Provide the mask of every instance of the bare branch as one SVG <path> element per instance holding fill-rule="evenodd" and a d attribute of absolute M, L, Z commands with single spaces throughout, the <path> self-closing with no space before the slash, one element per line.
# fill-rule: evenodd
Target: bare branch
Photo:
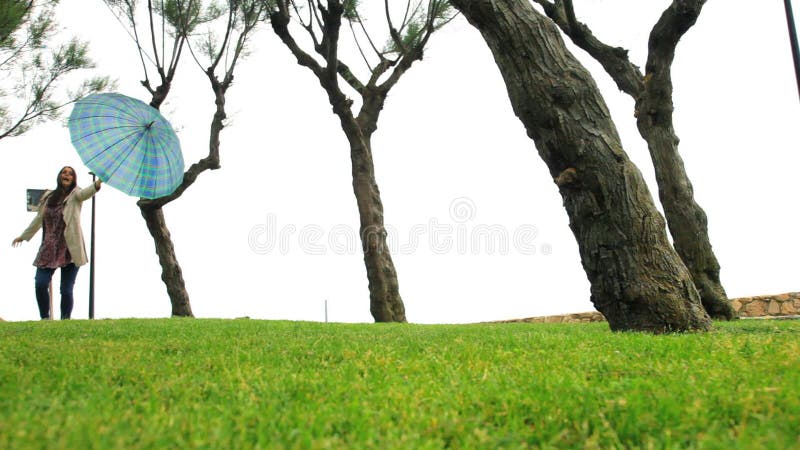
<path fill-rule="evenodd" d="M 603 66 L 606 71 L 612 78 L 620 90 L 635 98 L 641 93 L 644 78 L 639 68 L 629 60 L 628 51 L 622 48 L 609 46 L 596 38 L 587 26 L 577 20 L 572 1 L 568 0 L 556 0 L 554 4 L 546 0 L 534 0 L 537 4 L 541 5 L 545 13 L 572 41 L 576 45 L 588 53 Z"/>
<path fill-rule="evenodd" d="M 295 14 L 298 18 L 298 20 L 305 28 L 305 24 L 300 15 L 300 11 L 296 5 L 295 0 L 291 0 L 290 2 Z M 311 23 L 312 19 L 312 11 L 313 7 L 309 4 L 309 23 Z"/>
<path fill-rule="evenodd" d="M 163 62 L 160 60 L 158 52 L 155 34 L 155 28 L 153 18 L 153 13 L 152 0 L 148 0 L 148 8 L 151 40 L 154 53 L 154 56 L 157 70 L 161 78 L 162 82 L 166 80 L 166 76 L 163 69 Z"/>
<path fill-rule="evenodd" d="M 202 64 L 197 57 L 194 51 L 190 41 L 187 41 L 187 47 L 189 48 L 190 54 L 195 62 L 197 64 L 201 71 L 205 71 L 205 69 Z"/>
<path fill-rule="evenodd" d="M 391 60 L 384 58 L 375 68 L 372 72 L 372 74 L 368 82 L 368 86 L 375 87 L 377 83 L 381 76 L 386 73 L 387 70 L 396 65 L 398 60 Z"/>
<path fill-rule="evenodd" d="M 383 57 L 382 53 L 379 51 L 371 38 L 370 34 L 369 34 L 364 26 L 363 22 L 357 10 L 356 11 L 357 18 L 359 24 L 371 47 L 378 57 L 382 59 Z"/>
<path fill-rule="evenodd" d="M 189 0 L 189 2 L 184 9 L 179 9 L 178 12 L 180 21 L 176 26 L 180 28 L 175 30 L 175 37 L 173 41 L 173 46 L 169 65 L 167 70 L 168 76 L 171 80 L 174 75 L 180 56 L 182 47 L 188 39 L 186 33 L 194 0 Z M 166 57 L 164 46 L 165 44 L 165 19 L 166 13 L 162 11 L 162 51 Z"/>
<path fill-rule="evenodd" d="M 394 43 L 400 51 L 401 53 L 405 51 L 405 47 L 402 41 L 400 32 L 394 26 L 391 19 L 391 15 L 389 9 L 389 0 L 384 0 L 384 7 L 387 23 L 389 27 L 390 36 Z M 406 20 L 410 6 L 410 0 L 408 0 L 407 5 L 406 11 L 406 15 L 403 20 L 401 24 L 401 29 L 405 27 Z"/>
<path fill-rule="evenodd" d="M 141 45 L 141 41 L 134 16 L 135 11 L 133 2 L 125 1 L 125 13 L 130 25 L 133 34 L 131 35 L 126 26 L 114 11 L 114 10 L 108 2 L 104 2 L 112 14 L 133 40 L 137 48 L 145 77 L 144 81 L 141 81 L 141 85 L 146 88 L 151 95 L 155 93 L 150 84 L 148 70 L 145 61 L 145 56 L 154 66 L 156 63 L 144 50 Z"/>
<path fill-rule="evenodd" d="M 317 7 L 312 0 L 308 0 L 309 15 L 309 19 L 308 26 L 312 27 L 315 21 L 317 25 L 320 29 L 323 29 L 323 22 L 319 15 Z M 292 1 L 293 6 L 295 1 Z M 299 11 L 298 16 L 299 18 Z"/>
<path fill-rule="evenodd" d="M 30 121 L 34 119 L 41 114 L 32 114 L 34 107 L 34 102 L 29 102 L 26 107 L 25 111 L 15 124 L 13 125 L 7 130 L 0 135 L 0 139 L 10 136 L 15 136 L 17 135 L 16 131 L 20 130 L 24 130 L 23 124 Z"/>
<path fill-rule="evenodd" d="M 324 30 L 324 21 L 321 16 L 320 13 L 320 9 L 316 6 L 314 6 L 311 10 L 314 14 L 315 21 L 316 21 L 318 26 L 319 28 Z M 324 11 L 324 7 L 322 10 Z"/>
<path fill-rule="evenodd" d="M 184 173 L 183 180 L 176 190 L 172 194 L 154 199 L 141 199 L 137 201 L 137 205 L 141 208 L 152 209 L 160 208 L 178 198 L 183 194 L 183 192 L 195 182 L 199 174 L 207 170 L 211 170 L 219 168 L 219 164 L 218 157 L 216 162 L 213 157 L 210 155 L 191 165 L 189 169 Z"/>
<path fill-rule="evenodd" d="M 294 0 L 290 0 L 292 6 L 298 18 L 298 21 L 302 28 L 304 28 L 309 35 L 314 45 L 315 49 L 321 45 L 318 39 L 314 30 L 314 24 L 315 18 L 319 24 L 319 19 L 316 14 L 316 8 L 310 0 L 308 0 L 309 15 L 308 24 L 298 17 L 300 17 L 300 12 L 295 4 Z M 321 29 L 322 27 L 320 24 L 319 26 Z"/>
<path fill-rule="evenodd" d="M 227 47 L 227 44 L 230 38 L 230 34 L 233 27 L 236 12 L 235 8 L 232 4 L 229 8 L 228 22 L 222 44 L 220 47 L 220 52 L 219 52 L 209 68 L 212 73 L 217 66 L 223 54 L 223 50 Z"/>
<path fill-rule="evenodd" d="M 162 64 L 166 59 L 166 53 L 165 46 L 166 36 L 165 38 L 166 32 L 166 14 L 164 10 L 165 9 L 164 0 L 162 0 L 161 9 L 162 7 L 161 16 L 162 21 L 161 25 L 162 37 L 161 36 L 162 50 Z"/>
<path fill-rule="evenodd" d="M 430 37 L 437 29 L 435 22 L 438 11 L 439 3 L 433 1 L 430 2 L 425 23 L 425 33 L 423 37 L 417 41 L 414 47 L 402 53 L 396 64 L 393 64 L 394 68 L 385 82 L 380 85 L 380 89 L 387 92 L 398 82 L 400 78 L 412 65 L 415 62 L 422 59 L 425 47 Z"/>
<path fill-rule="evenodd" d="M 26 38 L 25 42 L 18 45 L 15 51 L 11 52 L 8 56 L 4 61 L 0 62 L 0 68 L 12 61 L 16 59 L 21 55 L 27 52 L 29 45 L 31 41 L 31 37 L 29 34 Z"/>
<path fill-rule="evenodd" d="M 372 71 L 372 68 L 362 48 L 352 23 L 352 21 L 349 21 L 349 27 L 351 31 L 354 41 L 361 56 L 368 70 Z"/>
<path fill-rule="evenodd" d="M 355 90 L 361 93 L 365 86 L 357 78 L 346 64 L 339 60 L 330 61 L 330 50 L 328 33 L 325 33 L 322 42 L 318 40 L 316 34 L 313 29 L 313 24 L 303 25 L 303 27 L 309 34 L 312 40 L 315 52 L 321 56 L 325 61 L 327 65 L 327 70 L 330 75 L 331 68 L 337 73 Z M 322 20 L 326 20 L 328 12 L 323 11 L 322 16 Z M 336 46 L 338 49 L 338 32 L 336 38 Z M 337 84 L 336 80 L 334 75 L 332 83 Z M 318 8 L 314 5 L 310 4 L 310 8 Z M 325 24 L 322 25 L 323 30 L 327 29 Z M 318 16 L 315 12 L 314 16 Z"/>
<path fill-rule="evenodd" d="M 398 30 L 401 35 L 409 24 L 413 22 L 420 12 L 422 5 L 421 1 L 418 0 L 412 12 L 409 8 L 410 6 L 410 0 L 409 0 L 403 21 L 399 30 Z"/>
<path fill-rule="evenodd" d="M 669 70 L 674 59 L 677 44 L 686 32 L 695 24 L 704 5 L 707 0 L 673 0 L 672 4 L 666 9 L 652 30 L 648 41 L 648 58 L 645 69 L 647 75 L 656 71 Z"/>
<path fill-rule="evenodd" d="M 264 10 L 265 6 L 262 4 L 251 3 L 249 11 L 244 12 L 244 26 L 238 38 L 234 51 L 234 55 L 229 64 L 222 82 L 221 83 L 223 90 L 227 90 L 233 81 L 233 75 L 235 66 L 245 48 L 246 42 L 250 34 L 256 26 Z M 248 22 L 248 18 L 253 21 Z M 252 14 L 257 12 L 257 14 Z"/>
<path fill-rule="evenodd" d="M 404 14 L 403 20 L 401 22 L 401 26 L 399 32 L 402 33 L 402 32 L 405 28 L 414 15 L 413 13 L 409 14 L 410 12 L 411 0 L 408 0 L 407 3 L 406 10 Z"/>
<path fill-rule="evenodd" d="M 323 43 L 323 47 L 326 52 L 325 58 L 327 62 L 327 70 L 328 82 L 335 86 L 337 84 L 338 64 L 338 51 L 339 35 L 343 10 L 343 6 L 336 0 L 328 0 L 328 11 L 320 6 L 324 26 Z"/>
<path fill-rule="evenodd" d="M 185 38 L 181 37 L 183 36 L 176 35 L 173 41 L 173 46 L 169 65 L 167 69 L 168 73 L 173 73 L 179 59 L 179 51 L 180 47 L 183 43 Z"/>
<path fill-rule="evenodd" d="M 288 12 L 283 2 L 279 2 L 279 11 L 271 13 L 270 22 L 272 26 L 273 30 L 289 49 L 295 57 L 300 65 L 304 66 L 310 69 L 318 78 L 322 78 L 324 70 L 314 58 L 301 49 L 288 30 L 288 26 L 290 19 Z"/>
<path fill-rule="evenodd" d="M 51 115 L 56 112 L 69 105 L 74 103 L 79 99 L 73 98 L 66 102 L 36 111 L 33 104 L 29 104 L 23 116 L 11 127 L 0 135 L 0 139 L 10 136 L 16 136 L 16 132 L 25 122 L 30 122 L 42 116 Z"/>
<path fill-rule="evenodd" d="M 354 75 L 349 67 L 343 62 L 340 60 L 336 62 L 337 72 L 355 91 L 362 93 L 365 87 L 361 81 Z"/>

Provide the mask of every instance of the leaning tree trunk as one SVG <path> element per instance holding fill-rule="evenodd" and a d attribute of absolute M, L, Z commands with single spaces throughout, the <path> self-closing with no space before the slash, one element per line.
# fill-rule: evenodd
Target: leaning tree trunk
<path fill-rule="evenodd" d="M 352 116 L 347 101 L 343 96 L 331 95 L 331 102 L 334 106 L 334 111 L 340 119 L 343 130 L 350 144 L 350 152 L 354 193 L 356 198 L 360 221 L 360 233 L 370 295 L 370 310 L 375 322 L 407 322 L 404 305 L 400 294 L 397 274 L 387 243 L 387 233 L 385 228 L 383 206 L 375 175 L 371 146 L 371 135 L 375 128 L 379 109 L 373 113 L 361 114 L 358 121 Z M 376 103 L 382 105 L 382 99 L 376 100 L 365 98 L 365 108 Z M 370 118 L 364 120 L 365 115 Z"/>
<path fill-rule="evenodd" d="M 188 294 L 168 227 L 165 220 L 162 208 L 167 202 L 179 196 L 187 186 L 179 186 L 177 194 L 172 194 L 168 201 L 163 198 L 155 201 L 144 199 L 139 200 L 138 205 L 154 243 L 156 251 L 162 271 L 161 278 L 166 287 L 171 305 L 171 316 L 193 317 Z M 150 106 L 158 110 L 167 97 L 171 87 L 171 80 L 160 85 L 153 91 Z M 186 185 L 186 176 L 183 185 Z"/>
<path fill-rule="evenodd" d="M 637 330 L 659 332 L 709 329 L 711 325 L 688 271 L 668 242 L 663 218 L 658 212 L 641 174 L 624 152 L 614 123 L 594 81 L 588 72 L 569 52 L 554 25 L 533 9 L 528 0 L 453 0 L 452 2 L 482 34 L 492 52 L 505 82 L 513 108 L 552 174 L 562 196 L 579 249 L 583 266 L 591 285 L 591 299 L 596 308 L 605 316 L 613 330 Z"/>
<path fill-rule="evenodd" d="M 379 190 L 375 178 L 370 143 L 360 142 L 356 137 L 356 142 L 351 141 L 351 159 L 354 193 L 356 198 L 360 219 L 360 233 L 370 294 L 370 311 L 376 322 L 406 322 L 404 305 L 400 295 L 397 275 L 387 243 L 387 233 L 384 225 L 383 208 Z"/>
<path fill-rule="evenodd" d="M 705 211 L 695 202 L 693 190 L 678 150 L 678 139 L 673 128 L 672 117 L 673 112 L 671 70 L 677 45 L 682 37 L 695 23 L 706 0 L 675 0 L 666 9 L 650 33 L 646 75 L 630 61 L 627 51 L 607 45 L 596 38 L 588 27 L 577 19 L 571 1 L 566 0 L 553 3 L 543 0 L 535 0 L 545 12 L 572 41 L 599 62 L 621 90 L 637 101 L 635 113 L 640 134 L 648 145 L 655 172 L 659 194 L 675 249 L 689 270 L 707 313 L 714 319 L 731 320 L 737 316 L 719 278 L 719 265 L 711 247 Z"/>
<path fill-rule="evenodd" d="M 655 170 L 659 194 L 675 249 L 690 272 L 704 307 L 712 318 L 730 320 L 736 317 L 736 313 L 720 281 L 720 266 L 712 249 L 708 233 L 707 216 L 694 199 L 693 187 L 686 173 L 683 161 L 678 151 L 679 140 L 673 126 L 673 90 L 671 76 L 671 69 L 677 43 L 685 32 L 695 23 L 705 0 L 697 0 L 688 2 L 674 2 L 664 13 L 652 31 L 649 42 L 649 56 L 646 66 L 643 91 L 637 100 L 637 125 L 641 134 L 647 142 Z"/>
<path fill-rule="evenodd" d="M 678 139 L 674 132 L 670 115 L 661 114 L 666 109 L 672 110 L 671 98 L 661 98 L 659 102 L 645 95 L 639 103 L 641 108 L 638 119 L 638 128 L 647 141 L 654 167 L 658 186 L 659 198 L 663 207 L 675 249 L 690 272 L 694 283 L 700 295 L 703 306 L 712 318 L 723 320 L 733 320 L 737 315 L 720 281 L 720 266 L 712 249 L 708 233 L 707 217 L 703 209 L 695 202 L 692 185 L 685 171 L 683 162 L 677 150 Z"/>
<path fill-rule="evenodd" d="M 180 316 L 193 317 L 187 292 L 182 274 L 161 207 L 152 207 L 140 206 L 140 210 L 155 244 L 156 250 L 162 270 L 162 280 L 166 286 L 172 307 L 172 316 Z"/>

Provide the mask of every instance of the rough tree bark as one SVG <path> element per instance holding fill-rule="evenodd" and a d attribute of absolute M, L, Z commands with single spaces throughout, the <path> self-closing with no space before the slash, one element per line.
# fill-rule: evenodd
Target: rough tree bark
<path fill-rule="evenodd" d="M 679 140 L 674 129 L 672 120 L 673 110 L 671 70 L 677 44 L 682 37 L 696 22 L 706 0 L 674 0 L 665 10 L 651 32 L 648 44 L 648 57 L 644 74 L 630 61 L 626 50 L 605 44 L 595 37 L 587 26 L 577 20 L 571 0 L 535 0 L 545 12 L 572 41 L 599 62 L 621 90 L 636 101 L 635 112 L 639 132 L 647 143 L 655 171 L 659 194 L 675 249 L 690 272 L 694 283 L 699 292 L 703 306 L 713 319 L 730 320 L 736 318 L 736 313 L 720 281 L 720 267 L 712 248 L 708 234 L 707 215 L 694 199 L 693 189 L 678 150 Z"/>
<path fill-rule="evenodd" d="M 375 176 L 372 154 L 371 137 L 375 129 L 380 107 L 376 110 L 368 107 L 365 100 L 365 106 L 357 119 L 353 117 L 348 106 L 344 112 L 341 108 L 333 107 L 341 121 L 350 146 L 353 186 L 360 218 L 360 232 L 370 295 L 370 311 L 376 322 L 406 322 L 405 307 L 400 296 L 397 275 L 386 240 L 387 236 L 384 223 L 383 206 Z M 373 102 L 382 105 L 386 94 L 377 94 Z"/>
<path fill-rule="evenodd" d="M 400 295 L 397 275 L 387 243 L 387 233 L 385 228 L 383 206 L 375 175 L 371 143 L 371 136 L 377 128 L 377 121 L 387 94 L 380 91 L 374 92 L 364 91 L 364 104 L 358 116 L 354 117 L 350 108 L 351 101 L 342 93 L 338 86 L 330 84 L 326 77 L 320 81 L 328 94 L 334 112 L 340 120 L 341 125 L 350 146 L 350 153 L 353 188 L 360 220 L 360 234 L 370 296 L 370 312 L 376 322 L 407 322 L 404 305 Z"/>
<path fill-rule="evenodd" d="M 137 204 L 154 243 L 160 266 L 162 270 L 161 278 L 167 290 L 171 305 L 171 316 L 193 317 L 188 293 L 168 227 L 164 216 L 162 206 L 167 202 L 140 199 Z M 144 85 L 151 91 L 151 99 L 150 106 L 158 110 L 170 91 L 172 77 L 168 77 L 155 89 L 149 89 L 148 85 Z"/>
<path fill-rule="evenodd" d="M 193 317 L 189 297 L 168 228 L 161 207 L 149 207 L 140 205 L 140 211 L 154 242 L 156 251 L 162 271 L 161 278 L 165 285 L 170 299 L 172 316 Z"/>
<path fill-rule="evenodd" d="M 667 240 L 664 220 L 657 210 L 640 172 L 625 154 L 610 114 L 591 75 L 569 52 L 552 22 L 537 12 L 527 0 L 452 0 L 452 4 L 479 30 L 492 52 L 505 82 L 513 108 L 549 169 L 562 197 L 579 249 L 583 267 L 591 284 L 591 302 L 606 318 L 613 330 L 636 330 L 654 332 L 708 330 L 711 324 L 687 269 Z"/>

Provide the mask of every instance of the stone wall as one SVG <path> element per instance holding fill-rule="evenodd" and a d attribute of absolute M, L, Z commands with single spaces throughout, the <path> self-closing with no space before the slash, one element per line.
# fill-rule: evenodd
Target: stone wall
<path fill-rule="evenodd" d="M 800 292 L 793 292 L 784 294 L 737 298 L 732 300 L 733 307 L 739 313 L 740 317 L 756 317 L 789 316 L 800 314 Z"/>
<path fill-rule="evenodd" d="M 535 317 L 497 321 L 496 323 L 512 323 L 516 322 L 537 323 L 578 323 L 601 322 L 605 321 L 604 315 L 596 311 L 592 312 L 578 313 L 571 314 Z"/>
<path fill-rule="evenodd" d="M 793 292 L 783 294 L 738 298 L 731 300 L 734 308 L 741 318 L 768 317 L 777 317 L 796 316 L 800 315 L 800 292 Z M 601 313 L 594 311 L 590 312 L 550 316 L 535 317 L 498 321 L 496 323 L 528 322 L 526 323 L 578 323 L 601 322 L 606 320 Z"/>

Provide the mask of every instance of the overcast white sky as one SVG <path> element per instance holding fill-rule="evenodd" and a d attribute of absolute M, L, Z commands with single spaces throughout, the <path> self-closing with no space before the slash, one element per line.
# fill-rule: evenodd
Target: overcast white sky
<path fill-rule="evenodd" d="M 373 141 L 376 173 L 395 250 L 394 258 L 408 319 L 418 323 L 462 323 L 593 310 L 588 285 L 557 189 L 510 106 L 502 79 L 480 34 L 460 17 L 432 38 L 424 60 L 413 67 L 390 94 Z M 330 321 L 371 322 L 366 275 L 357 239 L 358 219 L 352 188 L 348 145 L 317 81 L 297 64 L 268 28 L 254 40 L 254 53 L 240 65 L 227 103 L 231 124 L 222 134 L 222 170 L 207 172 L 180 199 L 164 208 L 196 317 L 248 317 L 261 319 L 324 320 L 324 302 L 327 298 Z M 679 46 L 674 69 L 676 130 L 698 202 L 708 213 L 711 240 L 722 267 L 721 277 L 730 297 L 797 291 L 800 213 L 797 202 L 800 108 L 781 1 L 712 0 Z M 34 260 L 41 234 L 16 250 L 10 245 L 34 216 L 25 210 L 26 188 L 51 188 L 62 165 L 74 165 L 81 186 L 91 179 L 71 145 L 67 128 L 55 123 L 37 128 L 24 137 L 0 140 L 6 175 L 0 178 L 3 244 L 0 255 L 5 290 L 0 297 L 0 317 L 10 321 L 38 319 L 33 290 Z M 134 201 L 107 185 L 97 196 L 96 318 L 169 317 L 170 306 L 151 239 Z M 134 45 L 99 0 L 63 0 L 60 23 L 90 42 L 99 70 L 119 79 L 119 92 L 148 101 Z M 644 66 L 647 35 L 669 0 L 576 0 L 576 11 L 601 39 L 630 49 L 633 60 Z M 162 113 L 177 127 L 188 165 L 206 155 L 213 99 L 200 71 L 187 58 Z M 632 101 L 614 87 L 607 75 L 580 50 L 575 50 L 602 88 L 628 152 L 656 192 L 649 155 L 632 118 Z M 88 317 L 89 265 L 79 272 L 73 318 Z M 507 249 L 487 247 L 486 233 L 509 237 Z M 91 205 L 86 203 L 82 218 L 88 246 Z"/>

